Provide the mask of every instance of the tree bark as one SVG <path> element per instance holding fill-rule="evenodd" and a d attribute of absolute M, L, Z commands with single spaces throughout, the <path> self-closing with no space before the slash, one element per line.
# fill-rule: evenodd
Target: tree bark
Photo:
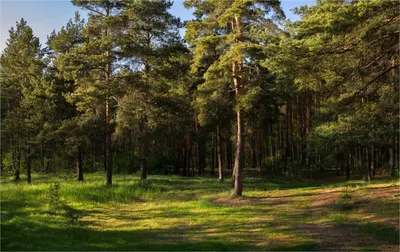
<path fill-rule="evenodd" d="M 30 153 L 28 153 L 27 158 L 27 183 L 30 184 L 31 182 L 31 157 Z"/>
<path fill-rule="evenodd" d="M 339 176 L 339 162 L 340 164 L 339 156 L 337 152 L 337 148 L 335 146 L 334 151 L 335 149 L 335 162 L 336 160 L 335 167 L 335 175 L 338 176 Z"/>
<path fill-rule="evenodd" d="M 365 167 L 366 173 L 366 181 L 369 182 L 371 181 L 371 159 L 370 155 L 371 155 L 370 151 L 368 147 L 366 147 L 364 153 L 365 151 L 365 158 L 366 160 L 365 165 L 366 169 Z"/>
<path fill-rule="evenodd" d="M 184 148 L 183 146 L 182 153 L 183 165 L 182 176 L 186 176 L 187 175 L 186 170 L 187 172 L 187 152 L 186 148 L 185 144 L 186 146 L 186 140 L 184 143 Z"/>
<path fill-rule="evenodd" d="M 237 141 L 235 161 L 234 172 L 234 192 L 233 196 L 236 197 L 242 196 L 243 186 L 244 159 L 244 114 L 242 109 L 240 103 L 241 92 L 244 84 L 240 79 L 242 62 L 232 61 L 232 75 L 234 84 L 236 100 L 239 105 L 236 112 L 237 114 Z M 234 22 L 233 32 L 237 35 L 234 43 L 241 43 L 242 35 L 242 22 L 241 17 L 235 15 Z"/>
<path fill-rule="evenodd" d="M 218 167 L 219 177 L 219 181 L 223 181 L 224 179 L 223 172 L 222 155 L 221 157 L 222 152 L 222 148 L 221 133 L 219 122 L 217 124 L 217 128 L 216 132 L 217 136 L 217 151 Z"/>
<path fill-rule="evenodd" d="M 288 109 L 289 117 L 289 133 L 290 151 L 291 160 L 293 163 L 294 159 L 294 155 L 295 156 L 294 152 L 294 148 L 293 131 L 293 108 L 291 99 L 290 98 L 288 102 L 289 106 L 289 111 Z"/>
<path fill-rule="evenodd" d="M 17 143 L 18 145 L 16 161 L 16 168 L 15 175 L 14 177 L 16 181 L 19 181 L 20 179 L 20 173 L 21 159 L 20 142 L 19 129 L 18 131 L 18 136 L 17 134 L 18 139 L 18 143 Z"/>
<path fill-rule="evenodd" d="M 375 177 L 375 150 L 373 145 L 371 148 L 371 176 L 374 177 Z"/>
<path fill-rule="evenodd" d="M 78 182 L 82 182 L 83 180 L 83 168 L 82 157 L 82 153 L 81 146 L 78 146 L 77 155 L 77 168 Z"/>
<path fill-rule="evenodd" d="M 232 162 L 232 143 L 229 137 L 226 141 L 227 151 L 227 165 L 229 170 L 232 170 L 233 167 Z"/>
<path fill-rule="evenodd" d="M 393 147 L 390 147 L 389 150 L 389 169 L 391 173 L 392 176 L 395 176 L 394 163 L 394 154 Z"/>
<path fill-rule="evenodd" d="M 111 106 L 110 102 L 111 84 L 111 50 L 107 48 L 106 53 L 107 61 L 105 74 L 106 82 L 106 88 L 107 86 L 105 101 L 106 112 L 105 119 L 106 146 L 106 181 L 108 185 L 112 185 L 112 168 L 113 170 L 112 156 L 111 127 L 110 123 L 111 117 Z M 107 5 L 106 10 L 106 17 L 109 17 L 110 13 L 110 7 L 111 6 Z M 105 32 L 105 36 L 108 37 L 109 29 L 110 28 L 106 27 Z"/>
<path fill-rule="evenodd" d="M 350 178 L 350 164 L 352 157 L 352 156 L 350 153 L 346 159 L 346 172 L 345 170 L 346 174 L 346 180 L 349 180 Z"/>
<path fill-rule="evenodd" d="M 251 163 L 251 168 L 256 168 L 256 138 L 255 133 L 253 133 L 250 137 L 250 143 L 251 147 L 250 145 Z"/>
<path fill-rule="evenodd" d="M 211 175 L 214 175 L 215 163 L 214 164 L 215 148 L 215 136 L 214 132 L 212 132 L 212 136 L 211 149 Z"/>
<path fill-rule="evenodd" d="M 288 164 L 289 154 L 290 150 L 288 149 L 290 148 L 289 145 L 289 119 L 290 115 L 289 110 L 289 105 L 290 101 L 288 99 L 286 106 L 286 111 L 285 128 L 285 162 L 284 173 L 286 173 L 288 168 Z"/>
<path fill-rule="evenodd" d="M 301 117 L 302 119 L 301 112 L 301 101 L 300 96 L 298 93 L 296 96 L 297 115 L 296 118 L 297 136 L 297 142 L 296 147 L 297 153 L 297 160 L 298 162 L 302 162 L 302 151 L 301 149 L 302 133 L 301 124 L 302 126 Z"/>
<path fill-rule="evenodd" d="M 312 111 L 311 110 L 312 96 L 311 91 L 308 91 L 306 94 L 306 134 L 308 139 L 311 130 L 312 124 L 311 120 L 312 120 L 311 116 Z M 310 147 L 308 142 L 309 142 L 307 138 L 306 155 L 306 163 L 309 171 L 311 172 L 311 160 L 309 148 Z"/>

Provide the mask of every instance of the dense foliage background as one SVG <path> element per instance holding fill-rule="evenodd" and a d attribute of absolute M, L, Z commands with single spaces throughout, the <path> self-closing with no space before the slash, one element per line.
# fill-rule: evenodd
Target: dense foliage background
<path fill-rule="evenodd" d="M 113 173 L 131 174 L 140 171 L 143 180 L 148 174 L 179 174 L 186 176 L 218 171 L 220 181 L 224 179 L 224 169 L 232 170 L 236 197 L 242 194 L 243 169 L 255 168 L 265 173 L 284 173 L 291 176 L 311 176 L 313 170 L 336 169 L 336 176 L 362 175 L 369 181 L 378 173 L 399 174 L 399 2 L 383 0 L 335 1 L 321 0 L 313 7 L 302 6 L 295 10 L 302 18 L 296 22 L 286 22 L 278 1 L 238 0 L 186 0 L 185 7 L 194 9 L 196 19 L 185 24 L 186 36 L 180 39 L 178 29 L 183 27 L 182 22 L 168 12 L 171 1 L 96 1 L 72 0 L 73 4 L 89 11 L 88 20 L 83 20 L 78 14 L 63 27 L 48 36 L 48 41 L 42 46 L 25 20 L 21 20 L 9 30 L 10 36 L 1 57 L 1 174 L 20 180 L 20 173 L 26 173 L 30 184 L 32 171 L 62 174 L 77 171 L 77 179 L 82 182 L 85 173 L 106 170 L 106 182 L 111 185 Z"/>

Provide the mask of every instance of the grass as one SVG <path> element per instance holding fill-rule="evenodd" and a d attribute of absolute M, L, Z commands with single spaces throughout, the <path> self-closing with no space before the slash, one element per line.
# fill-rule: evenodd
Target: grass
<path fill-rule="evenodd" d="M 214 177 L 151 176 L 147 181 L 141 181 L 138 176 L 126 175 L 115 175 L 112 186 L 105 186 L 103 174 L 86 174 L 84 183 L 79 183 L 70 177 L 57 177 L 34 174 L 32 184 L 28 185 L 24 182 L 15 183 L 10 180 L 2 179 L 1 191 L 1 250 L 155 250 L 324 250 L 328 249 L 351 250 L 377 250 L 382 249 L 399 250 L 398 223 L 399 217 L 398 198 L 394 197 L 398 192 L 398 182 L 390 180 L 379 180 L 367 185 L 361 181 L 291 181 L 277 177 L 246 176 L 244 196 L 238 199 L 231 199 L 232 192 L 230 179 L 220 182 Z M 345 211 L 337 205 L 341 202 L 346 202 L 352 206 Z M 345 239 L 350 230 L 352 240 Z"/>

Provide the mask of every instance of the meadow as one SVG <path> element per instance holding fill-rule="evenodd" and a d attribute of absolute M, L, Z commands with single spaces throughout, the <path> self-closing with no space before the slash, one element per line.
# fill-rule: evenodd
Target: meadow
<path fill-rule="evenodd" d="M 231 199 L 232 192 L 230 179 L 220 182 L 210 177 L 150 176 L 148 180 L 142 182 L 138 176 L 126 175 L 116 175 L 112 186 L 105 186 L 102 174 L 86 174 L 85 182 L 79 183 L 70 177 L 55 177 L 35 174 L 31 186 L 23 182 L 16 183 L 2 179 L 1 191 L 1 250 L 163 250 L 347 250 L 385 250 L 394 251 L 399 249 L 399 182 L 392 180 L 377 180 L 372 183 L 367 184 L 360 180 L 347 181 L 291 181 L 282 177 L 257 177 L 247 176 L 245 182 L 245 196 L 238 199 Z"/>

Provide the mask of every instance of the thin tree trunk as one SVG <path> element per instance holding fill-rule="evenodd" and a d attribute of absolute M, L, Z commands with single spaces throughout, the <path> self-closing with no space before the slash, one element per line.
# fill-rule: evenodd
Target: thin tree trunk
<path fill-rule="evenodd" d="M 366 173 L 366 181 L 369 182 L 371 181 L 371 164 L 370 151 L 368 147 L 366 147 L 364 153 L 365 151 L 365 159 L 366 159 L 365 166 L 366 168 L 365 167 Z"/>
<path fill-rule="evenodd" d="M 43 140 L 40 145 L 40 164 L 41 172 L 44 173 L 45 173 L 44 155 L 44 145 Z"/>
<path fill-rule="evenodd" d="M 222 150 L 222 146 L 221 135 L 219 121 L 217 124 L 217 144 L 217 153 L 218 165 L 219 177 L 219 181 L 223 181 L 224 180 L 222 162 L 222 158 L 221 154 Z"/>
<path fill-rule="evenodd" d="M 20 165 L 21 157 L 19 151 L 17 154 L 16 165 L 16 169 L 15 171 L 14 178 L 17 182 L 18 181 L 20 180 Z"/>
<path fill-rule="evenodd" d="M 250 145 L 251 159 L 251 168 L 255 168 L 256 166 L 256 146 L 255 135 L 254 132 L 250 138 L 250 143 L 251 147 Z"/>
<path fill-rule="evenodd" d="M 30 184 L 31 182 L 31 157 L 30 153 L 28 153 L 27 158 L 27 183 Z"/>
<path fill-rule="evenodd" d="M 289 116 L 290 118 L 289 111 L 289 105 L 290 101 L 288 99 L 286 106 L 286 111 L 285 128 L 286 132 L 285 133 L 285 162 L 284 173 L 286 173 L 288 168 L 289 150 Z"/>
<path fill-rule="evenodd" d="M 193 177 L 195 174 L 195 170 L 194 172 L 195 166 L 195 164 L 193 156 L 194 156 L 193 153 L 193 148 L 191 144 L 190 148 L 190 152 L 189 155 L 191 163 L 192 173 L 191 173 Z"/>
<path fill-rule="evenodd" d="M 215 136 L 214 132 L 210 133 L 212 134 L 211 151 L 211 175 L 214 175 L 215 163 L 214 164 L 215 148 Z"/>
<path fill-rule="evenodd" d="M 149 146 L 147 133 L 145 131 L 144 135 L 141 140 L 141 161 L 140 165 L 141 171 L 141 179 L 144 180 L 147 178 L 148 170 L 148 158 Z"/>
<path fill-rule="evenodd" d="M 350 162 L 352 158 L 352 155 L 350 154 L 349 154 L 347 159 L 346 157 L 347 162 L 346 160 L 346 172 L 345 170 L 346 174 L 346 180 L 349 180 L 350 178 Z"/>
<path fill-rule="evenodd" d="M 375 177 L 375 150 L 373 145 L 371 148 L 371 176 L 374 177 Z"/>
<path fill-rule="evenodd" d="M 307 137 L 306 156 L 306 163 L 309 171 L 311 172 L 311 160 L 309 148 L 310 148 L 309 142 L 308 138 L 310 133 L 312 124 L 311 121 L 311 113 L 312 113 L 311 109 L 312 98 L 311 91 L 308 91 L 306 94 L 306 133 Z"/>
<path fill-rule="evenodd" d="M 336 160 L 335 167 L 335 172 L 336 176 L 339 176 L 339 160 L 336 146 L 334 149 L 335 151 L 335 162 Z"/>
<path fill-rule="evenodd" d="M 390 147 L 389 150 L 389 169 L 391 173 L 392 176 L 395 176 L 394 163 L 394 154 L 393 147 Z"/>
<path fill-rule="evenodd" d="M 201 175 L 202 173 L 202 166 L 201 161 L 202 163 L 201 146 L 201 137 L 200 135 L 198 122 L 197 118 L 197 114 L 195 112 L 194 115 L 195 128 L 196 136 L 196 157 L 198 174 Z"/>
<path fill-rule="evenodd" d="M 18 153 L 15 155 L 16 154 L 12 155 L 17 157 L 16 158 L 15 165 L 15 171 L 14 178 L 17 182 L 18 181 L 20 180 L 20 153 L 19 148 L 20 150 L 19 145 L 20 147 L 19 133 L 17 133 L 18 143 L 18 147 L 16 151 Z"/>
<path fill-rule="evenodd" d="M 227 152 L 227 165 L 229 170 L 232 170 L 233 167 L 232 162 L 232 143 L 230 139 L 229 138 L 226 140 Z"/>
<path fill-rule="evenodd" d="M 81 146 L 78 146 L 77 155 L 77 168 L 78 182 L 82 182 L 83 180 L 83 170 L 82 155 Z"/>
<path fill-rule="evenodd" d="M 234 192 L 233 196 L 236 197 L 242 196 L 243 186 L 244 159 L 244 117 L 242 108 L 239 106 L 236 111 L 237 115 L 237 141 L 235 161 L 234 172 Z M 234 83 L 236 101 L 240 101 L 239 100 L 241 96 L 241 91 L 243 87 L 243 84 L 240 78 L 241 72 L 241 62 L 233 61 L 232 64 L 232 75 Z M 235 43 L 241 43 L 242 35 L 242 22 L 241 17 L 235 15 L 235 19 L 232 26 L 234 34 L 236 35 Z"/>
<path fill-rule="evenodd" d="M 106 176 L 107 184 L 110 185 L 112 184 L 112 168 L 113 170 L 112 156 L 111 127 L 110 123 L 111 117 L 111 107 L 110 102 L 111 82 L 110 77 L 111 79 L 111 53 L 109 49 L 107 49 L 106 54 L 107 59 L 106 70 L 106 83 L 107 89 L 106 98 L 106 113 L 105 117 L 106 133 L 106 166 L 107 164 L 106 170 L 107 168 Z M 107 6 L 106 13 L 106 17 L 108 17 L 110 13 L 110 8 L 111 7 Z M 105 36 L 108 37 L 108 27 L 106 27 L 105 32 Z"/>
<path fill-rule="evenodd" d="M 107 174 L 107 123 L 105 119 L 104 124 L 104 136 L 103 153 L 103 160 L 104 170 Z"/>
<path fill-rule="evenodd" d="M 301 142 L 302 138 L 301 131 L 301 109 L 300 105 L 301 103 L 300 96 L 298 93 L 296 96 L 297 115 L 296 118 L 297 136 L 297 143 L 296 147 L 297 151 L 297 160 L 298 162 L 302 162 Z"/>
<path fill-rule="evenodd" d="M 235 173 L 234 193 L 234 197 L 242 196 L 243 185 L 243 181 L 244 159 L 244 135 L 243 137 L 244 130 L 243 112 L 240 108 L 237 112 L 237 149 L 235 159 L 234 173 Z"/>
<path fill-rule="evenodd" d="M 294 159 L 294 155 L 295 156 L 294 152 L 294 148 L 293 131 L 293 109 L 292 102 L 289 98 L 289 111 L 288 109 L 289 117 L 289 133 L 290 151 L 291 160 L 293 163 Z"/>
<path fill-rule="evenodd" d="M 183 161 L 183 165 L 182 176 L 186 176 L 187 174 L 186 175 L 187 167 L 187 152 L 186 148 L 185 144 L 186 146 L 186 142 L 185 140 L 184 145 L 182 152 L 183 153 L 182 157 Z"/>

